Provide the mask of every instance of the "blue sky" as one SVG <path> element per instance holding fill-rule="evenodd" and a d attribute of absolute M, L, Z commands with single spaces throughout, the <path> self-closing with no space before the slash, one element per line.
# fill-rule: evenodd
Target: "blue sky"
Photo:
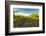
<path fill-rule="evenodd" d="M 33 13 L 38 13 L 39 11 L 39 9 L 27 8 L 14 8 L 15 13 L 27 14 L 30 15 Z"/>

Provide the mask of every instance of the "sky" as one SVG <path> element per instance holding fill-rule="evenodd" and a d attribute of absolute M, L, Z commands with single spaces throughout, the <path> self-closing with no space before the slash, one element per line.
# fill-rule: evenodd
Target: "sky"
<path fill-rule="evenodd" d="M 14 7 L 15 15 L 19 15 L 28 16 L 33 14 L 31 13 L 38 13 L 39 11 L 39 9 L 27 8 L 15 8 Z"/>

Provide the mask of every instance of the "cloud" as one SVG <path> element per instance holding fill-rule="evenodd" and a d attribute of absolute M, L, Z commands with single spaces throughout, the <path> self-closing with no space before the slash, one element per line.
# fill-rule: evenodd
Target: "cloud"
<path fill-rule="evenodd" d="M 25 16 L 29 16 L 31 14 L 27 14 L 20 12 L 14 14 L 16 15 L 20 15 Z"/>

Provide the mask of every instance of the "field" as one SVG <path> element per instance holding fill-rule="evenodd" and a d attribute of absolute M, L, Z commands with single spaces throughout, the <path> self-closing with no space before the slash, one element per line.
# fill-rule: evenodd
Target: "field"
<path fill-rule="evenodd" d="M 39 25 L 39 18 L 38 14 L 33 13 L 32 15 L 28 16 L 17 15 L 13 15 L 13 20 L 14 28 L 17 27 L 38 27 Z"/>

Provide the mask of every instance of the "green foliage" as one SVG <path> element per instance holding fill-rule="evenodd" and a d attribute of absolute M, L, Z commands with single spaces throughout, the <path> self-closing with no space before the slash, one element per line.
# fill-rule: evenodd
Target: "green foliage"
<path fill-rule="evenodd" d="M 14 27 L 35 27 L 39 26 L 39 18 L 38 14 L 34 14 L 34 12 L 31 16 L 27 16 L 17 15 L 13 15 L 13 20 L 14 18 L 13 24 L 14 22 Z"/>

